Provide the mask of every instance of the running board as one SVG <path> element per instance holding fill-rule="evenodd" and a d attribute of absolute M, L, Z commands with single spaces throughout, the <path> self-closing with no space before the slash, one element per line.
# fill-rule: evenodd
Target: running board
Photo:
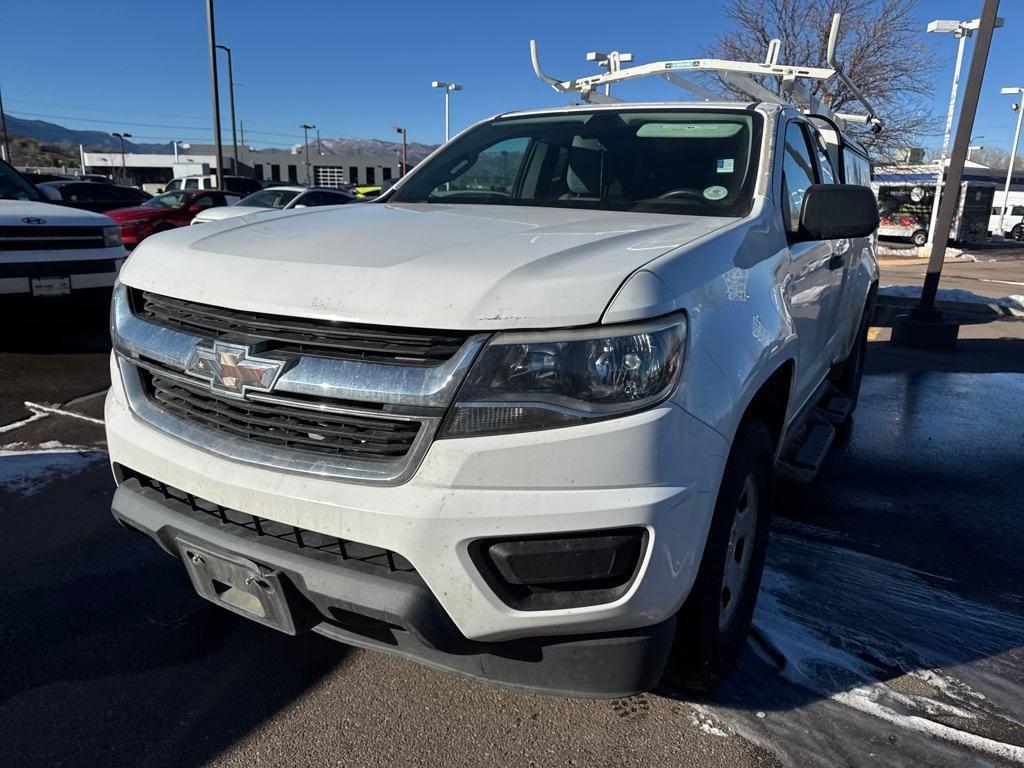
<path fill-rule="evenodd" d="M 843 423 L 849 417 L 853 402 L 834 387 L 829 387 L 821 399 L 821 404 L 810 413 L 803 427 L 791 444 L 787 446 L 775 468 L 779 477 L 796 482 L 809 482 L 816 477 L 831 446 L 836 439 L 836 427 Z"/>

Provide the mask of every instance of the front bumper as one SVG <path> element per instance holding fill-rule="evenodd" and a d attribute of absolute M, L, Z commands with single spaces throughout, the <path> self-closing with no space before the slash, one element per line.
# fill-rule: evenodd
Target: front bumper
<path fill-rule="evenodd" d="M 32 280 L 39 278 L 69 278 L 69 286 L 72 293 L 96 289 L 108 290 L 113 286 L 126 255 L 122 247 L 104 249 L 83 249 L 71 251 L 0 251 L 0 295 L 32 294 Z"/>
<path fill-rule="evenodd" d="M 644 669 L 660 671 L 675 616 L 697 574 L 729 445 L 719 434 L 671 403 L 628 417 L 549 431 L 434 441 L 412 478 L 398 485 L 360 484 L 237 461 L 205 451 L 141 420 L 130 409 L 116 362 L 112 359 L 112 386 L 106 402 L 106 425 L 111 462 L 227 508 L 291 526 L 399 553 L 414 566 L 419 584 L 416 601 L 355 606 L 365 617 L 383 615 L 406 633 L 398 644 L 361 637 L 327 620 L 314 628 L 350 643 L 386 647 L 442 667 L 511 684 L 596 695 L 600 692 L 558 681 L 557 671 L 526 673 L 511 661 L 559 659 L 551 664 L 574 677 L 572 658 L 595 660 L 588 644 L 601 649 L 628 647 L 624 657 L 595 665 L 633 669 L 643 658 Z M 513 610 L 491 589 L 471 557 L 471 545 L 481 539 L 603 530 L 637 526 L 647 530 L 647 545 L 629 589 L 608 603 L 544 610 Z M 114 516 L 169 546 L 186 524 L 179 511 L 154 505 L 124 485 L 115 499 Z M 222 551 L 245 552 L 251 560 L 296 574 L 295 582 L 308 585 L 309 553 L 296 555 L 304 565 L 285 564 L 229 535 L 211 542 Z M 356 587 L 336 563 L 317 567 L 316 581 L 335 580 L 325 594 L 352 601 L 353 590 L 383 600 L 390 589 Z M 600 683 L 610 695 L 643 689 L 649 678 L 609 679 Z M 429 604 L 430 624 L 447 627 L 442 639 L 422 629 L 418 607 Z M 507 648 L 495 655 L 490 646 Z"/>
<path fill-rule="evenodd" d="M 274 540 L 238 536 L 191 512 L 186 503 L 168 499 L 130 479 L 118 488 L 112 506 L 113 515 L 125 526 L 147 534 L 174 556 L 196 549 L 234 560 L 250 561 L 287 593 L 289 631 L 311 630 L 351 645 L 382 650 L 463 675 L 508 686 L 570 696 L 619 697 L 650 689 L 657 684 L 673 643 L 675 622 L 674 617 L 655 625 L 621 632 L 488 642 L 467 640 L 455 626 L 434 595 L 417 578 L 385 579 L 337 562 L 328 562 L 329 556 L 304 553 Z M 242 615 L 253 616 L 210 591 L 204 596 Z"/>

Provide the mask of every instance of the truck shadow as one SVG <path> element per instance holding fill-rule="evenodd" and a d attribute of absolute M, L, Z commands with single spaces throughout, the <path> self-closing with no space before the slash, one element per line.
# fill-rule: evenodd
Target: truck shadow
<path fill-rule="evenodd" d="M 0 510 L 19 519 L 0 539 L 0 658 L 0 736 L 6 765 L 200 766 L 256 728 L 261 722 L 295 701 L 320 679 L 345 662 L 348 648 L 316 636 L 289 637 L 227 613 L 196 596 L 180 563 L 159 551 L 149 540 L 119 528 L 109 516 L 111 485 L 108 467 L 100 461 L 69 483 L 52 483 L 35 495 L 15 497 L 0 489 Z"/>

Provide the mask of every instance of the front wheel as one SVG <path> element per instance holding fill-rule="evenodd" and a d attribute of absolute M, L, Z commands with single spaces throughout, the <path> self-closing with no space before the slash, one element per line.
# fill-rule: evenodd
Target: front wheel
<path fill-rule="evenodd" d="M 1011 229 L 1011 238 L 1016 241 L 1020 242 L 1024 237 L 1024 228 L 1018 224 Z"/>
<path fill-rule="evenodd" d="M 724 473 L 699 573 L 689 596 L 679 612 L 676 637 L 667 672 L 668 679 L 692 690 L 706 691 L 712 688 L 733 669 L 748 636 L 765 561 L 772 508 L 773 444 L 769 431 L 759 419 L 745 420 L 739 428 Z"/>
<path fill-rule="evenodd" d="M 913 233 L 912 240 L 915 246 L 921 247 L 926 245 L 928 239 L 928 235 L 927 231 L 923 230 L 919 230 Z"/>

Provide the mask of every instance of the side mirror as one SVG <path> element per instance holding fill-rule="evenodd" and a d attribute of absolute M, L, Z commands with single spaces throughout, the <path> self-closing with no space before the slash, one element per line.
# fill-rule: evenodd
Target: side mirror
<path fill-rule="evenodd" d="M 293 209 L 297 209 L 306 208 L 307 206 L 308 205 L 301 203 L 299 203 L 295 205 L 294 204 Z"/>
<path fill-rule="evenodd" d="M 864 237 L 873 233 L 879 225 L 879 214 L 876 200 L 871 190 L 860 185 L 826 184 L 816 184 L 809 187 L 804 196 L 801 210 L 799 240 L 825 240 Z"/>

